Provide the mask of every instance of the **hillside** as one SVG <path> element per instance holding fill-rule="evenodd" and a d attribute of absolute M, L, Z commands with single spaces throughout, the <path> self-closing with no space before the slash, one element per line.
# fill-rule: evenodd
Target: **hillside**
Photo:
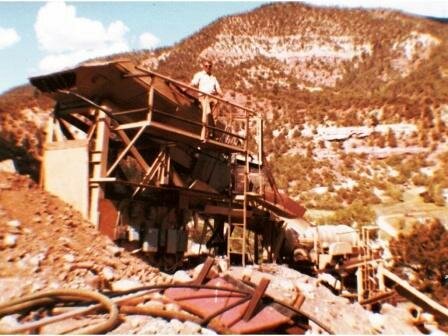
<path fill-rule="evenodd" d="M 36 90 L 29 85 L 25 85 L 20 87 L 14 88 L 0 96 L 0 161 L 9 158 L 14 158 L 19 172 L 29 174 L 36 179 L 38 176 L 39 164 L 39 160 L 42 154 L 42 148 L 44 136 L 44 130 L 46 121 L 54 104 L 53 101 Z"/>
<path fill-rule="evenodd" d="M 297 3 L 273 3 L 246 13 L 221 18 L 171 47 L 150 51 L 145 50 L 106 57 L 110 59 L 124 56 L 162 73 L 187 82 L 199 67 L 199 60 L 204 57 L 214 59 L 215 71 L 228 98 L 252 107 L 266 117 L 265 139 L 266 151 L 280 187 L 307 205 L 310 219 L 325 222 L 368 223 L 375 219 L 375 205 L 402 202 L 405 193 L 418 187 L 425 187 L 419 201 L 446 205 L 444 194 L 448 188 L 448 179 L 444 173 L 446 167 L 448 107 L 448 26 L 443 23 L 394 11 L 378 10 L 319 8 Z M 38 159 L 42 142 L 43 122 L 53 103 L 26 86 L 11 91 L 0 97 L 0 113 L 1 137 L 11 145 L 24 149 Z"/>
<path fill-rule="evenodd" d="M 265 117 L 265 150 L 278 186 L 306 207 L 306 219 L 317 224 L 347 224 L 359 229 L 364 225 L 375 224 L 382 229 L 379 236 L 397 259 L 394 271 L 446 306 L 447 277 L 446 242 L 448 223 L 448 28 L 446 22 L 408 15 L 396 11 L 322 8 L 296 3 L 276 3 L 262 6 L 253 11 L 221 18 L 171 47 L 108 56 L 102 59 L 128 58 L 153 70 L 188 83 L 199 67 L 200 58 L 211 58 L 215 64 L 215 72 L 228 99 L 250 107 Z M 133 276 L 143 281 L 155 274 L 154 281 L 168 279 L 127 252 L 117 252 L 106 238 L 100 236 L 68 206 L 37 188 L 27 177 L 0 174 L 0 211 L 3 263 L 2 275 L 6 279 L 4 293 L 13 293 L 17 275 L 24 278 L 23 292 L 34 290 L 33 286 L 48 288 L 54 283 L 64 282 L 76 286 L 87 276 L 97 280 L 89 285 L 99 286 L 97 274 L 107 273 L 113 267 L 116 280 Z M 55 103 L 28 84 L 13 89 L 0 96 L 0 161 L 14 157 L 17 170 L 37 180 L 45 135 L 45 124 Z M 106 269 L 64 269 L 62 265 L 67 263 L 104 264 Z M 95 248 L 111 256 L 111 248 L 122 257 L 120 262 L 111 266 L 96 253 Z M 92 240 L 92 248 L 83 249 L 81 243 Z M 68 239 L 71 229 L 76 227 L 78 235 Z M 62 243 L 57 246 L 46 246 L 56 239 Z M 36 241 L 35 232 L 45 234 Z M 30 205 L 23 209 L 16 204 Z"/>

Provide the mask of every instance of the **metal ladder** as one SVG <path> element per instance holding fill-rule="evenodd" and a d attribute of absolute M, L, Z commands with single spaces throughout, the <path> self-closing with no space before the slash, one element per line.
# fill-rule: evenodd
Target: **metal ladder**
<path fill-rule="evenodd" d="M 241 255 L 241 263 L 243 267 L 245 267 L 246 261 L 247 242 L 246 240 L 248 235 L 247 232 L 247 222 L 248 218 L 247 214 L 248 198 L 247 200 L 248 177 L 248 171 L 249 169 L 248 156 L 246 151 L 246 159 L 244 177 L 244 189 L 242 195 L 235 195 L 235 198 L 240 200 L 242 196 L 243 204 L 243 219 L 242 223 L 233 223 L 232 220 L 233 198 L 231 195 L 230 200 L 229 208 L 230 208 L 228 219 L 229 227 L 227 231 L 227 257 L 230 263 L 231 254 L 237 254 Z"/>
<path fill-rule="evenodd" d="M 375 226 L 362 226 L 361 237 L 362 243 L 361 256 L 364 262 L 360 267 L 361 277 L 361 284 L 362 286 L 359 294 L 358 301 L 362 301 L 370 298 L 376 295 L 379 290 L 379 285 L 378 280 L 376 277 L 376 270 L 374 265 L 370 262 L 373 257 L 372 251 L 370 245 L 371 241 L 370 232 L 379 229 Z"/>
<path fill-rule="evenodd" d="M 241 255 L 242 265 L 244 268 L 246 264 L 246 255 L 248 251 L 247 240 L 249 236 L 247 229 L 248 221 L 249 191 L 249 174 L 250 172 L 248 143 L 249 135 L 249 117 L 246 115 L 246 136 L 244 144 L 245 167 L 244 174 L 243 194 L 235 195 L 235 199 L 243 202 L 243 219 L 242 223 L 232 223 L 233 196 L 232 194 L 233 186 L 230 185 L 229 209 L 230 209 L 228 218 L 229 228 L 227 232 L 227 257 L 230 264 L 230 254 L 237 254 Z M 256 119 L 257 125 L 255 139 L 255 143 L 258 148 L 258 157 L 261 162 L 263 155 L 263 125 L 261 117 Z M 260 193 L 262 188 L 260 180 Z M 261 172 L 258 173 L 261 177 Z"/>

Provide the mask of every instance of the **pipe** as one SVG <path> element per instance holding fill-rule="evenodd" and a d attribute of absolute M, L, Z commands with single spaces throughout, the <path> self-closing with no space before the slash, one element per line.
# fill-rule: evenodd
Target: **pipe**
<path fill-rule="evenodd" d="M 154 316 L 171 319 L 177 319 L 181 321 L 190 321 L 196 323 L 200 325 L 202 322 L 202 320 L 193 315 L 188 314 L 180 312 L 164 310 L 159 308 L 139 306 L 127 306 L 127 305 L 120 307 L 120 313 L 130 314 L 147 315 Z"/>
<path fill-rule="evenodd" d="M 118 321 L 118 308 L 109 298 L 99 293 L 85 290 L 71 289 L 60 289 L 34 294 L 0 305 L 0 315 L 5 315 L 5 312 L 10 313 L 13 309 L 13 307 L 18 308 L 23 307 L 23 304 L 35 305 L 44 303 L 41 299 L 58 299 L 69 296 L 77 298 L 81 300 L 90 299 L 100 302 L 99 304 L 69 312 L 55 316 L 24 324 L 16 328 L 8 329 L 0 329 L 0 334 L 18 334 L 41 327 L 48 324 L 63 320 L 67 318 L 82 315 L 102 307 L 106 308 L 109 312 L 109 318 L 105 321 L 92 326 L 87 327 L 77 330 L 75 334 L 98 334 L 106 332 L 115 326 Z"/>

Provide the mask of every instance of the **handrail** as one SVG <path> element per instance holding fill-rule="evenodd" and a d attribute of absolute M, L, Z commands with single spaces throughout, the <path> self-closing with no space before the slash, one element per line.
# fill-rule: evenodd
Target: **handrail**
<path fill-rule="evenodd" d="M 148 108 L 140 108 L 132 110 L 115 112 L 115 113 L 108 109 L 104 107 L 97 104 L 91 100 L 75 92 L 68 90 L 58 90 L 58 92 L 69 95 L 73 95 L 86 102 L 92 106 L 102 111 L 112 119 L 114 120 L 117 115 L 137 112 L 141 112 L 152 109 L 154 112 L 185 122 L 196 125 L 201 126 L 202 124 L 191 120 L 163 112 L 159 110 L 150 107 Z M 241 139 L 241 140 L 245 140 L 246 138 L 234 133 L 229 132 L 212 126 L 206 126 L 206 127 L 230 136 Z"/>
<path fill-rule="evenodd" d="M 202 126 L 202 123 L 191 120 L 164 112 L 160 110 L 154 108 L 152 109 L 153 113 L 160 114 L 171 118 L 174 119 L 198 126 Z M 238 134 L 230 132 L 220 128 L 208 125 L 206 125 L 207 128 L 227 135 L 243 140 L 247 139 L 246 138 Z"/>
<path fill-rule="evenodd" d="M 218 100 L 225 103 L 243 110 L 251 113 L 254 115 L 258 114 L 253 110 L 238 104 L 231 102 L 220 97 L 215 95 L 205 93 L 194 87 L 177 80 L 175 80 L 171 78 L 156 72 L 137 66 L 135 68 L 141 71 L 146 72 L 151 75 L 156 76 L 181 86 L 194 91 L 201 94 L 206 95 L 210 97 Z"/>

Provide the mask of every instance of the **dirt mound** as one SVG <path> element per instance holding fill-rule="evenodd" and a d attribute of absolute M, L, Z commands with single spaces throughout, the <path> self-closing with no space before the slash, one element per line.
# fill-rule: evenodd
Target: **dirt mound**
<path fill-rule="evenodd" d="M 108 238 L 98 233 L 92 225 L 82 218 L 81 214 L 57 198 L 40 189 L 29 177 L 8 173 L 0 172 L 0 301 L 4 301 L 14 296 L 21 295 L 43 289 L 62 287 L 101 289 L 111 287 L 120 280 L 126 279 L 144 284 L 170 282 L 170 277 L 124 250 L 119 248 Z"/>

